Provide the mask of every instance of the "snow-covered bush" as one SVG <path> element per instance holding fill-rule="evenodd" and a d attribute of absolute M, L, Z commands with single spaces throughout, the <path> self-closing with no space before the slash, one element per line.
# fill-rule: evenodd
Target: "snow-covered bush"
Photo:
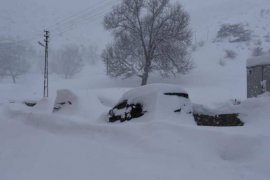
<path fill-rule="evenodd" d="M 241 24 L 223 24 L 219 30 L 217 34 L 216 40 L 218 41 L 222 41 L 226 39 L 230 40 L 228 41 L 231 42 L 242 42 L 249 41 L 251 38 L 251 31 L 245 28 L 245 25 Z"/>
<path fill-rule="evenodd" d="M 263 49 L 262 47 L 255 47 L 252 51 L 252 56 L 260 56 L 264 54 Z"/>
<path fill-rule="evenodd" d="M 205 44 L 205 42 L 203 41 L 199 41 L 198 43 L 192 44 L 191 48 L 194 53 L 199 47 L 203 47 Z"/>
<path fill-rule="evenodd" d="M 233 50 L 227 50 L 229 49 L 225 50 L 225 58 L 230 59 L 235 59 L 237 57 L 237 53 Z"/>

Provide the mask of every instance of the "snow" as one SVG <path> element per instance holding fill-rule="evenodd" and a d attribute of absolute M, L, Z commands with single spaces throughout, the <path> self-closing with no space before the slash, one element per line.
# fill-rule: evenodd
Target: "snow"
<path fill-rule="evenodd" d="M 52 99 L 53 98 L 42 98 L 41 100 L 37 102 L 37 103 L 33 108 L 33 112 L 49 113 L 51 113 L 53 111 L 54 103 Z"/>
<path fill-rule="evenodd" d="M 252 67 L 262 65 L 270 65 L 270 54 L 266 54 L 261 56 L 249 58 L 247 61 L 247 67 Z"/>
<path fill-rule="evenodd" d="M 194 124 L 194 120 L 192 114 L 192 106 L 190 101 L 188 98 L 182 97 L 175 95 L 166 95 L 166 93 L 182 93 L 188 95 L 186 91 L 181 88 L 181 86 L 174 85 L 168 84 L 162 84 L 151 84 L 140 87 L 135 88 L 130 90 L 123 94 L 123 95 L 117 103 L 121 103 L 126 100 L 128 104 L 135 104 L 139 103 L 143 106 L 143 110 L 145 113 L 142 118 L 134 119 L 135 122 L 142 122 L 155 120 L 164 121 L 175 121 L 173 120 L 185 122 L 189 124 Z M 131 111 L 127 108 L 122 109 L 114 109 L 113 112 L 116 116 L 120 115 L 124 116 L 124 114 Z M 181 112 L 174 112 L 178 110 Z"/>
<path fill-rule="evenodd" d="M 76 95 L 69 90 L 65 89 L 62 89 L 57 91 L 57 95 L 54 104 L 54 109 L 58 109 L 55 111 L 58 111 L 65 114 L 69 113 L 73 114 L 76 109 L 78 109 L 78 99 Z"/>
<path fill-rule="evenodd" d="M 70 95 L 61 97 L 75 96 L 80 107 L 78 111 L 73 111 L 72 115 L 63 113 L 54 113 L 47 111 L 40 112 L 38 106 L 51 107 L 57 96 L 42 100 L 33 108 L 26 107 L 22 104 L 10 104 L 6 102 L 0 105 L 0 179 L 6 180 L 17 179 L 27 180 L 32 179 L 71 179 L 93 179 L 102 180 L 112 177 L 118 179 L 147 179 L 151 180 L 160 179 L 218 179 L 225 180 L 229 179 L 250 180 L 256 179 L 267 180 L 270 176 L 269 172 L 270 162 L 269 154 L 270 150 L 269 118 L 270 98 L 266 93 L 263 97 L 244 100 L 238 106 L 228 103 L 220 104 L 217 108 L 222 112 L 241 112 L 241 118 L 245 123 L 244 127 L 225 128 L 199 127 L 192 123 L 192 119 L 185 118 L 188 123 L 182 120 L 183 116 L 171 111 L 178 102 L 173 96 L 161 95 L 168 90 L 174 90 L 185 92 L 181 87 L 173 85 L 169 86 L 159 84 L 147 86 L 145 91 L 140 91 L 142 87 L 136 88 L 130 91 L 107 88 L 93 89 L 88 89 L 86 94 L 74 89 L 57 91 Z M 101 91 L 103 99 L 118 98 L 122 96 L 142 97 L 147 92 L 159 92 L 152 99 L 158 98 L 154 105 L 160 105 L 155 112 L 155 116 L 142 117 L 139 122 L 135 121 L 124 123 L 109 124 L 98 118 L 109 111 L 109 107 L 98 103 Z M 150 104 L 150 99 L 143 99 Z"/>
<path fill-rule="evenodd" d="M 188 93 L 179 86 L 170 84 L 166 84 L 154 83 L 156 84 L 152 84 L 139 87 L 133 89 L 127 92 L 123 95 L 122 100 L 131 98 L 135 98 L 140 97 L 151 94 L 155 94 L 160 93 L 158 94 L 170 93 L 174 93 L 172 92 L 179 93 L 186 93 L 186 94 Z"/>
<path fill-rule="evenodd" d="M 43 77 L 41 73 L 33 72 L 19 78 L 17 84 L 11 84 L 10 79 L 0 78 L 0 180 L 46 180 L 63 179 L 67 180 L 82 179 L 102 180 L 107 179 L 128 179 L 133 180 L 140 179 L 155 180 L 194 179 L 247 180 L 269 180 L 270 174 L 270 146 L 269 119 L 270 99 L 269 92 L 257 98 L 246 99 L 246 61 L 250 56 L 252 49 L 260 44 L 266 52 L 270 48 L 270 44 L 265 39 L 265 35 L 269 34 L 269 15 L 265 14 L 261 17 L 261 10 L 267 11 L 270 7 L 269 0 L 206 0 L 202 4 L 201 0 L 183 0 L 184 8 L 191 14 L 191 23 L 194 34 L 194 39 L 193 43 L 204 42 L 204 46 L 199 47 L 191 54 L 195 64 L 195 68 L 190 74 L 177 76 L 170 79 L 162 79 L 155 73 L 150 74 L 149 83 L 163 83 L 176 84 L 168 88 L 188 93 L 194 110 L 211 114 L 222 113 L 238 113 L 245 126 L 220 128 L 214 127 L 197 127 L 190 116 L 170 112 L 183 101 L 161 94 L 166 90 L 159 87 L 141 91 L 137 87 L 141 80 L 135 78 L 125 79 L 111 79 L 106 76 L 104 65 L 98 62 L 96 66 L 84 68 L 82 72 L 72 79 L 66 80 L 54 74 L 50 74 L 50 87 L 49 98 L 42 99 Z M 60 19 L 99 2 L 95 0 L 83 0 L 62 2 L 27 0 L 23 1 L 13 0 L 5 2 L 0 8 L 1 20 L 1 33 L 22 36 L 36 44 L 43 36 L 43 26 L 54 24 L 56 19 Z M 92 42 L 98 44 L 101 48 L 112 39 L 103 29 L 101 21 L 103 14 L 87 25 L 74 25 L 74 30 L 61 34 L 55 33 L 64 30 L 52 31 L 51 49 L 67 42 L 81 44 Z M 122 123 L 108 123 L 104 120 L 109 110 L 123 97 L 128 95 L 137 98 L 141 98 L 153 109 L 152 113 L 133 121 Z M 254 36 L 252 41 L 248 43 L 213 42 L 219 27 L 225 23 L 244 23 L 252 31 Z M 52 113 L 58 90 L 68 91 L 76 100 L 75 105 L 58 112 Z M 224 58 L 224 53 L 226 49 L 237 51 L 237 56 L 234 60 Z M 25 106 L 22 102 L 28 99 L 38 101 L 37 105 L 33 108 Z M 93 13 L 109 11 L 111 5 L 119 1 L 111 0 L 107 8 L 96 9 Z M 46 18 L 38 14 L 49 14 Z"/>
<path fill-rule="evenodd" d="M 190 100 L 182 97 L 164 95 L 164 93 L 183 93 L 187 94 L 185 90 L 184 90 L 179 86 L 175 85 L 161 84 L 150 84 L 152 85 L 148 85 L 141 87 L 135 88 L 125 93 L 122 97 L 120 101 L 127 99 L 129 104 L 135 103 L 140 103 L 143 105 L 144 111 L 145 109 L 147 115 L 147 119 L 156 119 L 156 117 L 160 117 L 157 119 L 167 119 L 174 115 L 177 117 L 177 115 L 172 113 L 176 110 L 181 108 L 184 112 L 180 114 L 184 114 L 189 112 L 192 111 Z M 181 117 L 177 118 L 181 119 Z"/>

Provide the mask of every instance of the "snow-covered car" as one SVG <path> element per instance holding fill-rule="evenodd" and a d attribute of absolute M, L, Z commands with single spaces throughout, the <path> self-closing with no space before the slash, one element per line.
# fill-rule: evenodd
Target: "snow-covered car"
<path fill-rule="evenodd" d="M 112 122 L 118 121 L 122 122 L 131 120 L 135 118 L 139 118 L 144 116 L 149 116 L 144 119 L 176 119 L 181 119 L 178 114 L 186 114 L 192 117 L 192 106 L 190 101 L 188 93 L 180 87 L 176 85 L 162 84 L 152 84 L 132 89 L 125 93 L 116 105 L 108 113 L 109 117 L 107 121 Z M 156 116 L 152 118 L 150 116 Z"/>

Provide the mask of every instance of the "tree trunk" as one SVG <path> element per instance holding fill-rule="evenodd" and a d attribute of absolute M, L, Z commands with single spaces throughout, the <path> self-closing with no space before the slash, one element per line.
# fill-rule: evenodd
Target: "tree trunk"
<path fill-rule="evenodd" d="M 146 61 L 148 63 L 145 64 L 144 71 L 142 78 L 141 86 L 143 86 L 147 84 L 148 79 L 149 75 L 150 65 L 151 65 L 150 60 Z"/>
<path fill-rule="evenodd" d="M 142 75 L 142 79 L 141 86 L 143 86 L 147 84 L 148 77 L 149 75 L 148 76 L 149 73 L 148 72 L 144 72 L 143 77 Z"/>
<path fill-rule="evenodd" d="M 13 75 L 11 75 L 14 85 L 16 82 L 16 77 Z"/>

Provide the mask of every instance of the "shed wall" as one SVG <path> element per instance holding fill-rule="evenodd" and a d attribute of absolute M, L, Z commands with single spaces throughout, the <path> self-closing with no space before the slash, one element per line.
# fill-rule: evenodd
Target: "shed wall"
<path fill-rule="evenodd" d="M 256 95 L 262 94 L 261 82 L 262 78 L 262 67 L 256 66 L 257 67 L 252 67 L 247 69 L 247 96 L 248 98 L 258 96 Z"/>
<path fill-rule="evenodd" d="M 248 98 L 253 97 L 255 97 L 263 93 L 264 93 L 261 83 L 264 80 L 266 80 L 266 91 L 269 91 L 270 93 L 270 66 L 257 66 L 253 67 L 247 68 L 247 96 Z"/>
<path fill-rule="evenodd" d="M 265 66 L 264 69 L 264 79 L 267 81 L 266 88 L 267 91 L 270 92 L 270 64 L 269 66 Z"/>

